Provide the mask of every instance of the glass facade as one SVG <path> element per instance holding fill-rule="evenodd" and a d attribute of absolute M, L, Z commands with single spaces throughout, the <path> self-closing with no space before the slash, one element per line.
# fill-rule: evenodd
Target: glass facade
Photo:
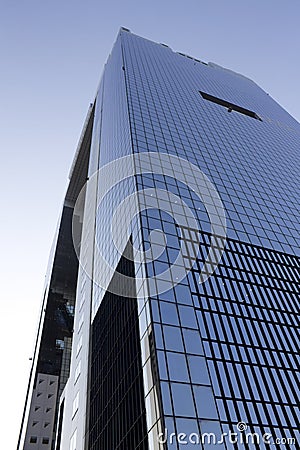
<path fill-rule="evenodd" d="M 206 63 L 135 35 L 122 28 L 104 70 L 95 102 L 91 135 L 87 186 L 74 207 L 73 227 L 81 223 L 80 236 L 74 243 L 80 260 L 77 288 L 70 376 L 61 398 L 56 450 L 111 449 L 258 449 L 299 449 L 299 391 L 300 387 L 299 330 L 299 161 L 300 125 L 266 93 L 248 78 L 212 63 Z M 220 224 L 222 209 L 226 219 L 221 228 Z"/>
<path fill-rule="evenodd" d="M 272 441 L 274 448 L 297 448 L 299 443 L 299 184 L 296 180 L 299 161 L 299 124 L 253 82 L 242 76 L 212 64 L 204 63 L 128 33 L 122 33 L 125 75 L 134 152 L 164 152 L 186 159 L 200 168 L 216 186 L 226 211 L 228 237 L 224 254 L 214 274 L 204 283 L 199 282 L 201 269 L 211 244 L 210 223 L 205 207 L 188 187 L 170 177 L 148 174 L 137 177 L 137 189 L 163 189 L 179 196 L 190 207 L 198 221 L 198 229 L 178 227 L 175 220 L 162 210 L 152 209 L 141 212 L 141 229 L 145 243 L 152 229 L 161 229 L 167 237 L 167 246 L 161 256 L 146 265 L 147 275 L 151 277 L 173 263 L 177 252 L 183 249 L 184 264 L 188 267 L 191 259 L 190 249 L 200 244 L 200 250 L 192 268 L 184 279 L 172 289 L 148 300 L 151 319 L 147 328 L 153 330 L 155 338 L 155 361 L 149 363 L 158 367 L 159 389 L 163 404 L 157 413 L 168 432 L 202 434 L 209 432 L 219 436 L 223 433 L 237 432 L 239 441 L 247 433 L 252 433 L 247 442 L 232 442 L 228 439 L 216 444 L 216 448 L 269 448 Z M 174 438 L 165 443 L 170 448 L 196 448 L 194 443 L 182 443 Z M 247 427 L 241 436 L 236 424 L 243 422 Z M 262 436 L 273 435 L 263 443 Z"/>

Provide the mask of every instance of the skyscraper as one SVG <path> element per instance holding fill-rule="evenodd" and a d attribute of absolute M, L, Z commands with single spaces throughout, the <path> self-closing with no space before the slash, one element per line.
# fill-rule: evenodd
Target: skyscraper
<path fill-rule="evenodd" d="M 207 63 L 139 37 L 122 28 L 104 70 L 95 101 L 90 108 L 72 168 L 56 248 L 49 291 L 45 294 L 45 310 L 40 328 L 43 338 L 38 341 L 28 405 L 24 421 L 25 449 L 48 448 L 78 450 L 215 448 L 232 449 L 299 448 L 299 185 L 298 181 L 300 125 L 267 94 L 248 78 L 212 63 Z M 45 428 L 47 404 L 41 406 L 38 399 L 43 396 L 53 402 L 51 419 Z M 58 262 L 61 240 L 63 244 L 62 258 L 70 257 L 70 262 Z M 69 315 L 75 303 L 74 325 Z M 53 380 L 58 386 L 53 393 L 49 391 Z M 59 301 L 50 295 L 51 291 L 60 293 Z M 70 244 L 72 236 L 78 264 Z M 47 322 L 53 331 L 47 336 Z M 45 390 L 39 385 L 42 378 L 45 382 Z M 43 435 L 48 426 L 51 434 Z"/>

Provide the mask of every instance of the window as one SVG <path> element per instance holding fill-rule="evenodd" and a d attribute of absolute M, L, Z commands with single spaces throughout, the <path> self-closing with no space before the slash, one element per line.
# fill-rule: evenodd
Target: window
<path fill-rule="evenodd" d="M 199 91 L 201 95 L 204 99 L 214 103 L 218 104 L 227 108 L 228 108 L 228 112 L 236 111 L 240 113 L 256 119 L 262 121 L 262 120 L 256 113 L 252 111 L 224 100 L 201 91 Z"/>
<path fill-rule="evenodd" d="M 191 377 L 192 382 L 200 384 L 209 385 L 210 383 L 209 377 L 206 365 L 205 359 L 206 358 L 197 356 L 189 355 L 188 360 Z"/>
<path fill-rule="evenodd" d="M 77 357 L 82 347 L 82 343 L 83 339 L 82 335 L 81 335 L 78 342 L 76 350 L 76 355 Z"/>
<path fill-rule="evenodd" d="M 173 325 L 178 325 L 179 323 L 177 310 L 175 305 L 171 303 L 164 302 L 160 302 L 160 309 L 163 323 Z"/>
<path fill-rule="evenodd" d="M 78 391 L 74 399 L 73 403 L 72 414 L 72 419 L 78 410 L 79 404 L 79 391 Z"/>
<path fill-rule="evenodd" d="M 163 326 L 166 349 L 168 350 L 181 351 L 182 353 L 183 349 L 183 345 L 180 328 L 169 326 Z"/>
<path fill-rule="evenodd" d="M 192 395 L 191 386 L 187 384 L 172 383 L 171 388 L 172 386 L 172 394 L 174 407 L 175 415 L 180 416 L 189 417 L 194 417 L 195 415 L 194 405 Z"/>
<path fill-rule="evenodd" d="M 168 352 L 167 355 L 168 366 L 170 375 L 170 379 L 173 381 L 178 381 L 189 382 L 189 379 L 187 367 L 185 355 L 177 353 L 174 353 Z"/>
<path fill-rule="evenodd" d="M 76 370 L 75 368 L 74 380 L 74 384 L 76 383 L 79 376 L 81 372 L 81 360 L 80 360 L 77 365 Z"/>
<path fill-rule="evenodd" d="M 195 398 L 198 417 L 201 419 L 217 419 L 218 417 L 213 394 L 211 388 L 206 386 L 194 386 L 194 392 Z"/>
<path fill-rule="evenodd" d="M 213 435 L 217 437 L 222 435 L 222 431 L 219 422 L 215 421 L 207 420 L 201 420 L 200 423 L 201 434 L 208 433 L 213 433 Z M 212 448 L 216 447 L 220 450 L 225 450 L 225 445 L 218 442 L 217 446 L 213 445 L 212 446 L 208 443 L 207 448 Z"/>
<path fill-rule="evenodd" d="M 33 443 L 37 443 L 37 436 L 31 436 L 30 439 L 30 441 L 28 442 Z"/>
<path fill-rule="evenodd" d="M 195 315 L 194 308 L 187 306 L 179 306 L 179 309 L 181 324 L 183 327 L 192 328 L 198 329 L 196 328 L 198 328 Z"/>
<path fill-rule="evenodd" d="M 84 318 L 85 317 L 81 316 L 78 327 L 78 334 L 80 332 L 84 322 Z"/>
<path fill-rule="evenodd" d="M 70 441 L 70 446 L 69 450 L 76 450 L 77 433 L 77 429 L 76 429 L 73 434 Z"/>
<path fill-rule="evenodd" d="M 165 414 L 170 415 L 172 414 L 172 407 L 170 393 L 169 384 L 166 382 L 161 382 L 161 387 L 163 406 L 164 412 Z"/>
<path fill-rule="evenodd" d="M 44 437 L 42 440 L 42 444 L 49 444 L 49 438 L 48 437 Z"/>
<path fill-rule="evenodd" d="M 64 349 L 64 345 L 65 345 L 64 341 L 60 339 L 56 339 L 56 348 L 59 349 L 63 350 Z"/>
<path fill-rule="evenodd" d="M 204 353 L 202 344 L 199 333 L 200 332 L 188 329 L 183 329 L 184 340 L 186 349 L 186 352 L 189 353 L 203 355 Z"/>

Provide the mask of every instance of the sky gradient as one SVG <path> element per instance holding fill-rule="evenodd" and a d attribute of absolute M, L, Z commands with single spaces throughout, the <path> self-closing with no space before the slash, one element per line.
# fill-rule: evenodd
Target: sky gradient
<path fill-rule="evenodd" d="M 278 0 L 226 0 L 151 1 L 135 0 L 102 2 L 94 0 L 81 1 L 73 0 L 42 2 L 35 0 L 20 1 L 13 0 L 1 3 L 0 34 L 1 68 L 0 75 L 0 109 L 1 129 L 0 138 L 1 228 L 0 241 L 2 256 L 0 261 L 1 293 L 1 332 L 2 352 L 0 428 L 1 449 L 15 450 L 27 384 L 41 298 L 48 257 L 67 182 L 68 174 L 89 103 L 93 100 L 104 64 L 110 52 L 120 26 L 125 26 L 135 33 L 155 41 L 166 43 L 175 51 L 183 52 L 207 62 L 211 61 L 241 73 L 254 80 L 299 121 L 300 37 L 299 25 L 300 3 L 296 0 L 285 2 Z"/>

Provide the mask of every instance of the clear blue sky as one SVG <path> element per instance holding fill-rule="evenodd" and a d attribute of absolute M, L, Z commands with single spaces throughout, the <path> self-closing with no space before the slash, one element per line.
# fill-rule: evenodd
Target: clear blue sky
<path fill-rule="evenodd" d="M 93 99 L 103 65 L 110 51 L 120 26 L 128 27 L 135 33 L 156 41 L 167 43 L 174 51 L 181 51 L 206 61 L 212 61 L 246 75 L 254 80 L 299 120 L 300 116 L 299 82 L 300 78 L 300 4 L 298 0 L 250 0 L 164 0 L 111 0 L 107 1 L 83 0 L 20 1 L 1 2 L 0 33 L 1 66 L 0 77 L 0 107 L 1 131 L 0 135 L 1 231 L 0 237 L 1 253 L 0 267 L 1 287 L 1 377 L 0 444 L 2 449 L 15 450 L 28 376 L 39 307 L 49 251 L 64 193 L 69 169 L 88 106 Z"/>

